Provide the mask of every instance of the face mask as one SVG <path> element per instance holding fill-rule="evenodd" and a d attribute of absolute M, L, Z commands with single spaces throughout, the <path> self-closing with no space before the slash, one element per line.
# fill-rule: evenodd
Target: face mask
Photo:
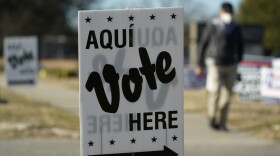
<path fill-rule="evenodd" d="M 232 16 L 228 13 L 222 13 L 220 16 L 220 18 L 222 21 L 223 22 L 226 24 L 227 24 L 231 23 L 232 19 Z"/>

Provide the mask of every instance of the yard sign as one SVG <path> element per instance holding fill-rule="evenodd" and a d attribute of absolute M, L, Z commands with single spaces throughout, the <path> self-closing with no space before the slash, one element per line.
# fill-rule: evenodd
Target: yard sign
<path fill-rule="evenodd" d="M 171 156 L 184 156 L 183 115 L 183 13 L 183 8 L 161 8 L 157 9 L 133 9 L 117 10 L 95 11 L 79 11 L 79 48 L 80 104 L 81 144 L 81 156 L 118 155 L 132 154 L 150 156 Z"/>
<path fill-rule="evenodd" d="M 37 49 L 38 47 L 37 42 L 37 38 L 32 36 L 29 36 L 25 37 L 6 37 L 4 40 L 4 57 L 5 65 L 6 85 L 9 86 L 29 85 L 33 85 L 36 84 L 37 73 L 38 69 L 38 62 Z"/>

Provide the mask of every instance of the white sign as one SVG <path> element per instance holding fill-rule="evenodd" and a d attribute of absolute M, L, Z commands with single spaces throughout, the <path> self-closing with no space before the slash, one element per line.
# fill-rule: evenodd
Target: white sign
<path fill-rule="evenodd" d="M 261 71 L 261 95 L 265 97 L 278 98 L 280 97 L 280 69 L 262 68 Z"/>
<path fill-rule="evenodd" d="M 239 98 L 242 100 L 261 100 L 264 98 L 261 96 L 260 89 L 260 81 L 261 67 L 270 67 L 272 58 L 270 57 L 259 56 L 253 55 L 244 55 L 244 59 L 242 61 L 238 66 L 239 81 L 236 82 L 235 87 L 235 91 L 239 93 Z"/>
<path fill-rule="evenodd" d="M 278 59 L 273 59 L 272 62 L 272 67 L 275 68 L 280 69 L 280 58 L 276 58 Z"/>
<path fill-rule="evenodd" d="M 183 44 L 183 8 L 162 8 L 158 9 L 134 9 L 99 11 L 79 11 L 79 45 L 80 103 L 81 145 L 81 156 L 118 155 L 132 154 L 150 156 L 150 155 L 173 156 L 177 155 L 184 156 L 183 117 Z"/>
<path fill-rule="evenodd" d="M 24 85 L 32 85 L 36 84 L 36 82 L 38 66 L 37 38 L 33 37 L 29 36 L 31 37 L 6 37 L 4 40 L 4 56 L 5 66 L 6 82 L 7 86 Z"/>
<path fill-rule="evenodd" d="M 262 98 L 261 94 L 260 93 L 260 68 L 256 67 L 253 67 L 240 65 L 238 67 L 238 73 L 240 74 L 240 78 L 241 80 L 236 82 L 235 86 L 235 90 L 239 95 L 240 100 L 248 101 L 251 100 L 261 100 Z"/>

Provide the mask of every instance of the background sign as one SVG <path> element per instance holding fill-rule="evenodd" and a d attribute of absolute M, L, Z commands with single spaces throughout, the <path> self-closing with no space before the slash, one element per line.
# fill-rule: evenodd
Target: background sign
<path fill-rule="evenodd" d="M 273 59 L 272 62 L 272 67 L 278 69 L 280 69 L 280 59 L 278 57 L 277 59 Z"/>
<path fill-rule="evenodd" d="M 261 71 L 261 92 L 262 96 L 266 97 L 275 98 L 279 98 L 280 96 L 280 69 L 266 68 L 262 68 Z"/>
<path fill-rule="evenodd" d="M 37 49 L 38 47 L 37 42 L 37 38 L 35 37 L 6 37 L 4 40 L 4 53 L 5 67 L 6 83 L 8 86 L 21 85 L 32 85 L 36 84 L 37 73 L 38 67 L 38 62 Z"/>
<path fill-rule="evenodd" d="M 127 153 L 134 153 L 147 156 L 152 155 L 173 156 L 177 155 L 184 156 L 183 117 L 183 13 L 183 8 L 163 8 L 159 9 L 134 9 L 99 11 L 79 11 L 79 46 L 80 104 L 81 142 L 81 156 L 104 155 L 123 155 Z"/>
<path fill-rule="evenodd" d="M 243 60 L 238 66 L 238 71 L 239 79 L 236 83 L 235 86 L 235 90 L 239 95 L 240 100 L 248 101 L 249 100 L 262 100 L 263 98 L 261 95 L 260 91 L 261 77 L 261 67 L 270 67 L 271 65 L 271 58 L 251 55 L 245 55 Z"/>
<path fill-rule="evenodd" d="M 253 100 L 261 100 L 262 98 L 260 91 L 261 72 L 261 68 L 258 67 L 248 66 L 240 64 L 238 67 L 239 80 L 236 83 L 234 87 L 235 90 L 239 95 L 240 100 L 248 101 Z"/>

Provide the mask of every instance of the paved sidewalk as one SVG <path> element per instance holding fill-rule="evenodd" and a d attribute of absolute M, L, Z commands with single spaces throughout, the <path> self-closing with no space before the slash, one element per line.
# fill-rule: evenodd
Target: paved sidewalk
<path fill-rule="evenodd" d="M 241 132 L 234 130 L 227 133 L 214 131 L 208 128 L 205 117 L 195 114 L 185 114 L 185 155 L 188 156 L 258 156 L 280 156 L 280 145 L 263 139 L 257 138 Z M 70 140 L 38 139 L 18 139 L 14 140 L 0 140 L 0 156 L 73 156 L 79 156 L 79 140 Z M 26 87 L 14 88 L 13 90 L 29 98 L 32 98 L 48 102 L 54 105 L 57 105 L 78 113 L 78 91 L 65 88 L 44 82 L 39 82 L 36 87 Z M 0 85 L 3 85 L 2 77 L 0 75 Z"/>
<path fill-rule="evenodd" d="M 11 88 L 11 89 L 17 93 L 25 96 L 25 97 L 33 99 L 47 102 L 51 104 L 59 106 L 70 110 L 78 114 L 79 112 L 79 94 L 77 90 L 65 88 L 59 85 L 55 85 L 52 83 L 50 84 L 44 81 L 39 80 L 37 85 L 33 87 L 31 86 L 23 86 Z M 0 75 L 0 85 L 4 87 L 4 80 L 3 75 Z"/>
<path fill-rule="evenodd" d="M 248 134 L 240 132 L 236 130 L 232 130 L 229 132 L 219 132 L 209 129 L 206 118 L 196 114 L 185 114 L 185 155 L 188 156 L 280 156 L 280 145 L 267 140 L 262 139 L 251 136 Z"/>
<path fill-rule="evenodd" d="M 230 133 L 216 132 L 211 130 L 206 126 L 206 122 L 205 118 L 199 115 L 193 114 L 185 114 L 185 156 L 280 156 L 280 145 L 276 144 L 272 142 L 261 139 L 256 138 L 240 132 L 236 131 L 228 132 Z M 36 139 L 17 139 L 15 140 L 0 140 L 0 155 L 7 156 L 79 156 L 79 140 L 58 140 L 50 139 L 52 140 Z"/>

